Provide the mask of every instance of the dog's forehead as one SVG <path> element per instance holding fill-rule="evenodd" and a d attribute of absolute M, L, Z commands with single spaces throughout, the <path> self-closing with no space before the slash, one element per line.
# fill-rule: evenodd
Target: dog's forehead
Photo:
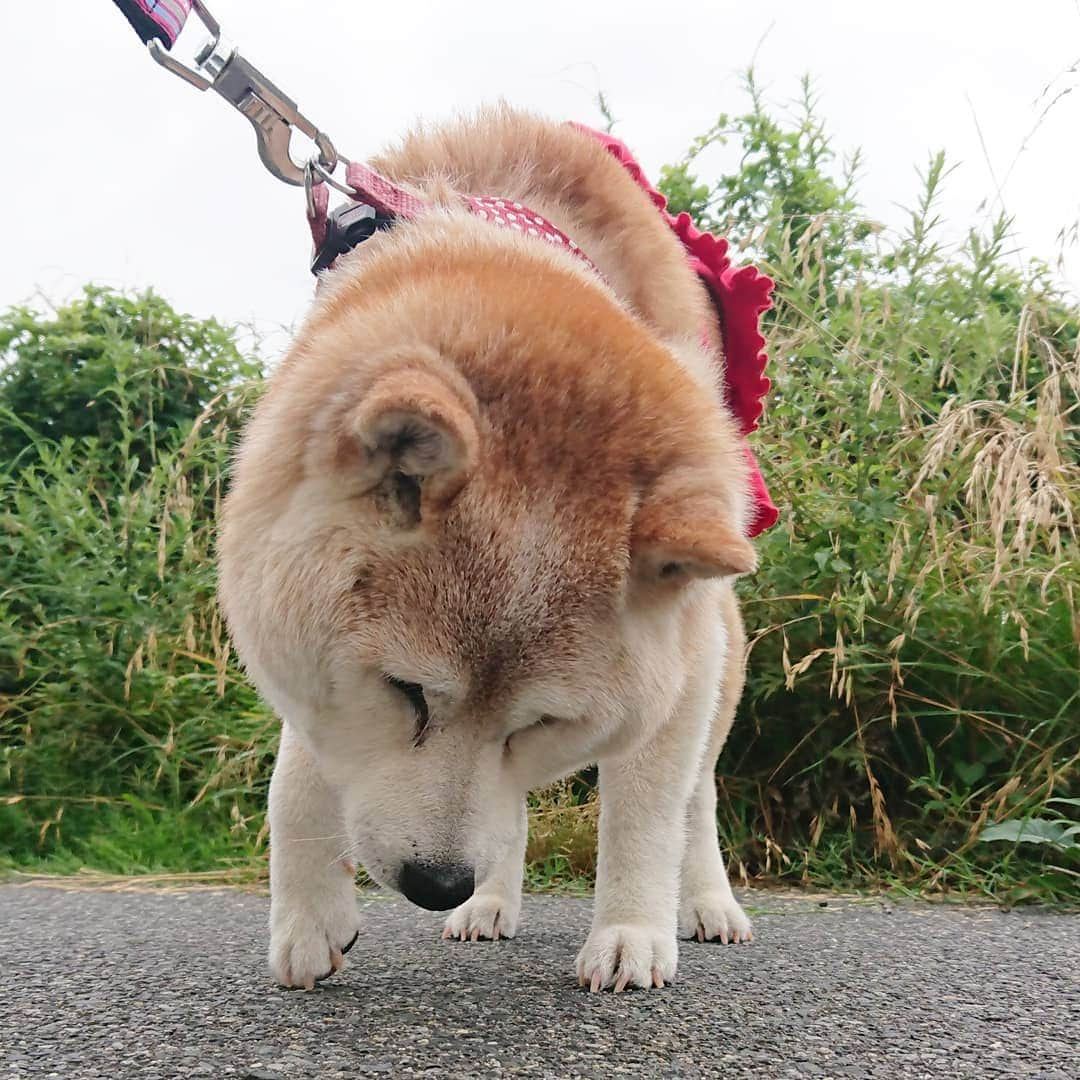
<path fill-rule="evenodd" d="M 550 675 L 580 660 L 599 640 L 598 630 L 618 609 L 629 563 L 627 541 L 616 529 L 603 536 L 594 520 L 588 529 L 576 526 L 575 515 L 557 512 L 551 505 L 493 507 L 465 496 L 433 537 L 402 550 L 396 557 L 376 563 L 365 576 L 360 603 L 381 622 L 380 638 L 389 629 L 404 658 L 434 670 L 447 666 L 474 693 L 498 696 L 509 680 Z"/>

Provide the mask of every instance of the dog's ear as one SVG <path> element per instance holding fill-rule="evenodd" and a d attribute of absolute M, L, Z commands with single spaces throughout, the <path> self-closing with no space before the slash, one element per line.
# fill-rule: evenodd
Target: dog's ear
<path fill-rule="evenodd" d="M 351 416 L 350 433 L 361 451 L 360 478 L 364 492 L 377 489 L 414 523 L 420 520 L 423 506 L 445 507 L 460 490 L 477 464 L 479 449 L 476 402 L 466 382 L 454 371 L 441 371 L 427 364 L 396 364 L 377 378 Z"/>
<path fill-rule="evenodd" d="M 634 522 L 632 540 L 634 564 L 639 577 L 646 580 L 679 582 L 694 578 L 713 578 L 753 572 L 756 567 L 756 553 L 749 541 L 734 527 L 730 508 L 722 498 L 704 493 L 649 502 L 639 510 Z"/>

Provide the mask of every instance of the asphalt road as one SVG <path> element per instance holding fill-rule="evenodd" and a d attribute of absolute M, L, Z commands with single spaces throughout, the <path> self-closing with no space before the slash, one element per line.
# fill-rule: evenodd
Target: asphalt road
<path fill-rule="evenodd" d="M 324 1077 L 885 1077 L 1036 1077 L 1075 1080 L 1080 1074 L 1080 916 L 916 905 L 743 893 L 755 923 L 756 942 L 740 946 L 683 944 L 678 983 L 663 990 L 591 995 L 577 988 L 571 965 L 590 921 L 586 900 L 526 897 L 522 930 L 513 942 L 465 944 L 439 941 L 441 919 L 397 899 L 367 895 L 365 927 L 344 971 L 309 994 L 271 986 L 264 965 L 266 897 L 228 891 L 114 892 L 0 885 L 0 1078 L 248 1077 L 259 1080 Z"/>

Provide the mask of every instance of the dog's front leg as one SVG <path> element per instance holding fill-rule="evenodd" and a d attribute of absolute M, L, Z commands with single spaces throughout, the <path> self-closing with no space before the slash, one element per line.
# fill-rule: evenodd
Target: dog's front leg
<path fill-rule="evenodd" d="M 353 945 L 359 932 L 355 893 L 355 866 L 342 856 L 348 847 L 337 798 L 318 772 L 317 765 L 296 734 L 285 723 L 269 793 L 271 914 L 270 966 L 276 981 L 286 986 L 312 989 L 315 983 L 343 967 L 343 955 Z"/>
<path fill-rule="evenodd" d="M 592 928 L 576 964 L 579 983 L 591 989 L 662 986 L 674 978 L 678 959 L 677 926 L 679 870 L 684 842 L 686 809 L 705 732 L 705 721 L 678 711 L 665 727 L 644 746 L 625 756 L 599 762 L 600 823 L 596 893 Z"/>
<path fill-rule="evenodd" d="M 446 920 L 443 935 L 443 939 L 456 938 L 462 941 L 495 940 L 515 937 L 521 906 L 522 883 L 528 826 L 526 803 L 522 801 L 514 834 L 505 854 L 493 870 L 477 887 L 472 897 L 453 911 Z"/>

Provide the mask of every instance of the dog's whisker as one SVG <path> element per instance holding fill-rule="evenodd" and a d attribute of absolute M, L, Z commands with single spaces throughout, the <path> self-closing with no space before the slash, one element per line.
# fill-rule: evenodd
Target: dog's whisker
<path fill-rule="evenodd" d="M 357 858 L 358 850 L 358 844 L 351 843 L 343 849 L 329 862 L 328 867 L 332 867 L 337 864 L 347 864 L 355 866 L 359 861 Z"/>

